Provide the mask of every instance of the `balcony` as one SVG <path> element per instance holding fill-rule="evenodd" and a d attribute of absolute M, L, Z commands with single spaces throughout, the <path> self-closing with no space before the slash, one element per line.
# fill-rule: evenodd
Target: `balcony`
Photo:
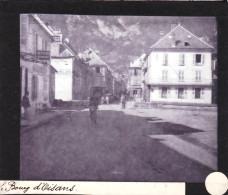
<path fill-rule="evenodd" d="M 50 60 L 50 51 L 37 50 L 36 52 L 36 56 L 38 60 Z"/>

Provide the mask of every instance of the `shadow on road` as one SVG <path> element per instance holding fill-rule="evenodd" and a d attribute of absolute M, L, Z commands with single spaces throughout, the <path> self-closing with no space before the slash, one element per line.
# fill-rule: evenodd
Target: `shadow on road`
<path fill-rule="evenodd" d="M 149 123 L 145 118 L 131 115 L 127 115 L 120 111 L 106 110 L 98 110 L 98 125 L 93 127 L 90 120 L 88 111 L 72 112 L 66 112 L 59 117 L 31 130 L 25 134 L 21 134 L 21 179 L 44 180 L 56 180 L 117 181 L 168 181 L 172 182 L 176 181 L 195 182 L 204 182 L 206 176 L 214 170 L 174 150 L 162 143 L 162 139 L 148 137 L 151 135 L 177 135 L 197 133 L 203 131 L 182 125 L 165 122 Z"/>

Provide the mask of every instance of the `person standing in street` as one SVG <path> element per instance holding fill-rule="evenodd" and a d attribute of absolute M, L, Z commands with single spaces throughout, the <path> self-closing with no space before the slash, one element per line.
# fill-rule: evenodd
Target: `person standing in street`
<path fill-rule="evenodd" d="M 97 110 L 100 103 L 100 98 L 98 93 L 93 94 L 95 95 L 91 95 L 89 103 L 90 117 L 93 124 L 97 124 Z"/>
<path fill-rule="evenodd" d="M 27 91 L 26 90 L 25 94 L 22 99 L 21 104 L 24 109 L 24 114 L 23 118 L 26 119 L 28 119 L 29 111 L 30 104 L 29 97 L 28 98 L 29 92 Z"/>
<path fill-rule="evenodd" d="M 107 97 L 106 95 L 106 104 L 109 104 L 109 100 L 110 100 L 108 95 Z"/>
<path fill-rule="evenodd" d="M 123 94 L 122 93 L 121 100 L 121 105 L 122 109 L 125 109 L 126 103 L 126 96 Z"/>

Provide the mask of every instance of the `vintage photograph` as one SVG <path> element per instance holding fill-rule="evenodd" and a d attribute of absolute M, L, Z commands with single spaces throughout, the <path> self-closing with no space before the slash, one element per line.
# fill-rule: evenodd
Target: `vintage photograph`
<path fill-rule="evenodd" d="M 139 182 L 182 182 L 203 183 L 210 173 L 218 170 L 217 160 L 217 25 L 215 17 L 115 16 L 85 15 L 36 14 L 20 14 L 20 75 L 21 97 L 20 142 L 20 180 L 27 180 L 102 181 Z"/>

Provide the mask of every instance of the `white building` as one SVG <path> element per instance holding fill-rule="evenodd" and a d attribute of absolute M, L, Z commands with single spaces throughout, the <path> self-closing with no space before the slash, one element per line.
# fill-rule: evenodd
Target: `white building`
<path fill-rule="evenodd" d="M 64 101 L 71 101 L 73 98 L 73 86 L 72 88 L 73 82 L 73 75 L 72 77 L 73 71 L 73 64 L 75 56 L 74 55 L 67 47 L 65 41 L 62 40 L 62 35 L 60 31 L 57 31 L 53 30 L 54 35 L 55 33 L 53 44 L 52 42 L 51 49 L 51 63 L 52 65 L 57 71 L 55 78 L 55 99 L 60 99 Z"/>
<path fill-rule="evenodd" d="M 197 103 L 210 104 L 212 101 L 212 55 L 213 47 L 187 30 L 179 24 L 153 45 L 146 61 L 144 65 L 147 71 L 144 78 L 147 89 L 148 96 L 147 100 L 151 102 L 167 102 L 190 103 Z"/>

